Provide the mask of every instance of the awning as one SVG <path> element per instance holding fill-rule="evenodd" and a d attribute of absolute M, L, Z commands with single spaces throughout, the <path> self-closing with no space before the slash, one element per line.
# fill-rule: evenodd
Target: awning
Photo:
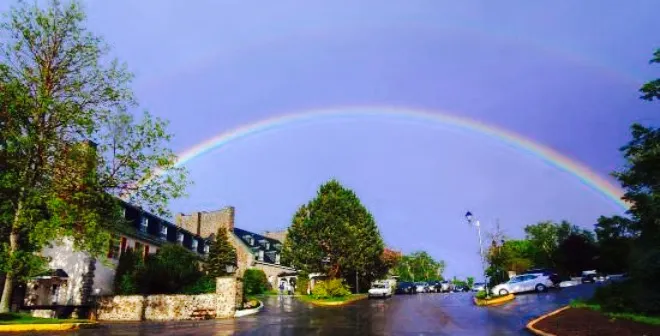
<path fill-rule="evenodd" d="M 299 275 L 298 274 L 297 272 L 282 272 L 278 274 L 278 277 L 295 276 Z"/>
<path fill-rule="evenodd" d="M 60 269 L 56 269 L 54 270 L 50 270 L 46 273 L 43 275 L 35 277 L 37 279 L 67 279 L 68 275 L 64 270 Z"/>

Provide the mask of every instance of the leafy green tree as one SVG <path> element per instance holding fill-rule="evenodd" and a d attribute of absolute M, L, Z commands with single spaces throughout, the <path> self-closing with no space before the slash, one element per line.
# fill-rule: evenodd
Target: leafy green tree
<path fill-rule="evenodd" d="M 138 106 L 128 85 L 132 77 L 120 63 L 107 57 L 109 49 L 101 39 L 84 28 L 85 16 L 76 1 L 66 5 L 54 0 L 44 10 L 35 4 L 20 2 L 8 12 L 6 21 L 0 25 L 3 42 L 0 46 L 0 100 L 3 166 L 0 189 L 10 192 L 2 202 L 1 231 L 7 233 L 1 243 L 1 268 L 6 277 L 0 304 L 0 313 L 8 311 L 15 281 L 42 271 L 46 261 L 33 254 L 51 241 L 64 237 L 71 238 L 75 248 L 89 252 L 93 256 L 99 257 L 105 254 L 112 229 L 120 220 L 117 196 L 159 214 L 166 213 L 167 200 L 182 195 L 185 184 L 185 170 L 174 167 L 175 156 L 165 145 L 171 136 L 165 131 L 166 123 L 146 113 L 137 120 L 130 111 Z M 94 145 L 80 145 L 86 140 L 92 140 Z"/>
<path fill-rule="evenodd" d="M 555 263 L 558 265 L 560 272 L 567 274 L 576 276 L 581 274 L 582 271 L 587 270 L 594 269 L 596 265 L 596 259 L 598 252 L 597 245 L 586 236 L 578 233 L 573 233 L 559 243 L 555 256 Z"/>
<path fill-rule="evenodd" d="M 175 294 L 182 293 L 184 289 L 197 282 L 203 275 L 200 269 L 201 259 L 191 251 L 181 245 L 168 243 L 159 248 L 157 253 L 149 255 L 146 260 L 144 270 L 139 278 L 141 293 L 146 294 Z"/>
<path fill-rule="evenodd" d="M 415 282 L 420 281 L 428 281 L 441 280 L 445 265 L 445 261 L 435 261 L 426 251 L 418 251 L 407 255 L 403 256 L 397 266 L 396 272 L 399 276 L 401 281 L 411 281 Z"/>
<path fill-rule="evenodd" d="M 244 295 L 245 297 L 253 295 L 257 295 L 265 293 L 269 288 L 269 283 L 266 276 L 265 272 L 263 270 L 255 269 L 247 269 L 244 274 L 243 279 L 244 283 L 243 287 Z"/>
<path fill-rule="evenodd" d="M 226 265 L 236 265 L 237 261 L 236 251 L 229 241 L 227 229 L 223 227 L 218 230 L 216 235 L 210 244 L 208 257 L 206 261 L 206 273 L 213 278 L 229 275 L 226 270 Z"/>
<path fill-rule="evenodd" d="M 595 232 L 597 237 L 599 258 L 598 261 L 598 269 L 606 273 L 622 273 L 628 270 L 628 266 L 630 257 L 631 250 L 635 240 L 639 236 L 639 231 L 635 229 L 633 221 L 629 218 L 619 216 L 607 217 L 601 216 L 595 226 Z"/>
<path fill-rule="evenodd" d="M 650 101 L 656 99 L 660 99 L 660 77 L 647 83 L 643 85 L 643 86 L 640 90 L 642 93 L 642 99 L 648 100 Z M 657 49 L 654 54 L 654 57 L 650 61 L 651 64 L 656 63 L 660 63 L 660 49 Z"/>
<path fill-rule="evenodd" d="M 354 281 L 356 273 L 366 282 L 381 275 L 377 273 L 383 269 L 380 265 L 384 244 L 373 217 L 363 205 L 353 191 L 344 187 L 334 179 L 322 185 L 319 189 L 316 197 L 307 204 L 300 207 L 294 216 L 283 247 L 282 258 L 288 261 L 295 267 L 308 273 L 321 272 L 328 274 L 332 278 L 341 277 L 347 279 L 350 284 Z"/>
<path fill-rule="evenodd" d="M 526 238 L 533 247 L 533 254 L 531 257 L 535 267 L 557 267 L 556 255 L 559 244 L 573 234 L 582 235 L 588 242 L 594 242 L 595 240 L 593 233 L 587 230 L 580 228 L 565 221 L 558 223 L 550 221 L 544 221 L 533 225 L 529 225 L 525 227 Z"/>
<path fill-rule="evenodd" d="M 625 191 L 623 199 L 630 203 L 629 219 L 617 218 L 601 218 L 596 228 L 599 238 L 604 236 L 601 246 L 605 248 L 608 240 L 620 243 L 632 239 L 629 269 L 632 280 L 618 284 L 612 284 L 598 289 L 594 298 L 604 309 L 619 311 L 630 311 L 652 315 L 660 314 L 660 291 L 658 284 L 660 277 L 660 129 L 652 126 L 648 127 L 636 123 L 631 126 L 632 140 L 621 149 L 626 162 L 623 169 L 612 174 L 618 179 Z M 660 78 L 643 85 L 641 90 L 643 94 L 642 98 L 651 101 L 659 98 Z M 660 63 L 660 50 L 657 50 L 651 63 Z M 611 248 L 615 251 L 623 247 L 615 245 Z"/>
<path fill-rule="evenodd" d="M 467 276 L 466 282 L 466 286 L 467 284 L 468 288 L 472 288 L 475 282 L 475 278 L 470 276 L 468 278 Z"/>

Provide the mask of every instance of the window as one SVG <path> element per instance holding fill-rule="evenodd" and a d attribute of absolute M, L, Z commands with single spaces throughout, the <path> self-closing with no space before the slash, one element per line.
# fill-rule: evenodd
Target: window
<path fill-rule="evenodd" d="M 161 223 L 160 235 L 164 238 L 167 237 L 168 228 L 167 227 L 165 224 Z"/>
<path fill-rule="evenodd" d="M 264 259 L 264 252 L 263 250 L 259 250 L 258 255 L 258 259 L 259 261 L 263 261 Z"/>
<path fill-rule="evenodd" d="M 141 222 L 140 231 L 143 232 L 147 232 L 148 224 L 149 221 L 147 217 L 141 217 Z"/>
<path fill-rule="evenodd" d="M 144 251 L 144 255 L 145 257 L 149 255 L 150 246 L 149 245 L 145 245 Z"/>
<path fill-rule="evenodd" d="M 192 241 L 192 245 L 191 249 L 195 251 L 197 251 L 198 245 L 198 241 L 197 239 L 193 239 Z"/>
<path fill-rule="evenodd" d="M 207 254 L 208 254 L 210 249 L 210 246 L 207 242 L 204 246 L 204 253 Z"/>
<path fill-rule="evenodd" d="M 182 243 L 183 245 L 184 237 L 183 233 L 179 232 L 177 234 L 177 240 L 181 245 Z"/>
<path fill-rule="evenodd" d="M 275 256 L 275 262 L 276 264 L 280 264 L 280 255 L 278 252 Z"/>

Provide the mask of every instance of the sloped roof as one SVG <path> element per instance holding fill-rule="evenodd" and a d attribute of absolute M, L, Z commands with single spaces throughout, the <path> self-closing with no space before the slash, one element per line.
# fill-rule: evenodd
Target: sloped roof
<path fill-rule="evenodd" d="M 275 256 L 276 252 L 281 252 L 274 246 L 277 244 L 283 244 L 278 240 L 274 239 L 255 233 L 235 227 L 234 230 L 234 234 L 246 245 L 250 247 L 255 251 L 264 251 L 264 262 L 275 264 Z M 252 236 L 254 240 L 254 244 L 252 246 L 246 238 L 246 236 Z M 268 249 L 259 242 L 263 240 L 269 243 Z"/>

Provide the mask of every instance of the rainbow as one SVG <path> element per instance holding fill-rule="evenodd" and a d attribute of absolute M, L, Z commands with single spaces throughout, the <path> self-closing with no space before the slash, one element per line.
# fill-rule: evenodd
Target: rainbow
<path fill-rule="evenodd" d="M 179 167 L 216 149 L 238 140 L 281 128 L 288 125 L 324 119 L 341 118 L 371 117 L 382 118 L 396 118 L 408 121 L 416 121 L 439 124 L 460 130 L 481 134 L 502 142 L 542 160 L 549 164 L 574 176 L 582 183 L 603 195 L 625 210 L 630 208 L 629 204 L 622 199 L 623 194 L 620 189 L 584 165 L 546 146 L 542 145 L 510 131 L 472 119 L 444 113 L 426 111 L 421 109 L 386 107 L 347 107 L 312 110 L 289 114 L 279 115 L 239 127 L 217 135 L 193 146 L 180 154 L 174 166 Z M 159 175 L 166 172 L 158 171 L 154 175 Z"/>

